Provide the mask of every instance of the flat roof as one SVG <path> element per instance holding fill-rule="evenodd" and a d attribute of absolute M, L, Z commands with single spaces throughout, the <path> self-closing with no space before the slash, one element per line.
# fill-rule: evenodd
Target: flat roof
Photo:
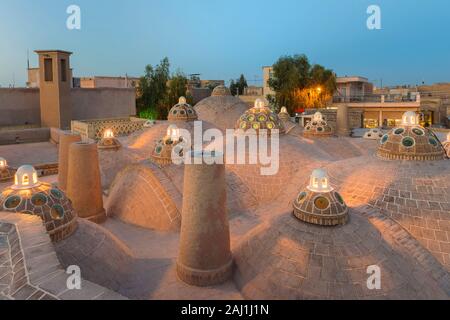
<path fill-rule="evenodd" d="M 368 82 L 368 79 L 364 77 L 360 76 L 344 76 L 342 77 L 337 77 L 336 80 L 337 83 L 356 82 Z"/>
<path fill-rule="evenodd" d="M 54 52 L 67 54 L 71 55 L 72 53 L 72 52 L 61 50 L 35 50 L 34 52 L 38 54 L 45 53 L 54 53 Z"/>

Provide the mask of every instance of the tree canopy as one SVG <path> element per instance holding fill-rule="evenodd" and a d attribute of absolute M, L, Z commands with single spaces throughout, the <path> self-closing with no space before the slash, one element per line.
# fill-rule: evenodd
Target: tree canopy
<path fill-rule="evenodd" d="M 150 116 L 159 119 L 166 119 L 168 112 L 173 105 L 177 103 L 180 96 L 186 96 L 189 102 L 190 98 L 187 90 L 188 80 L 186 76 L 179 70 L 170 77 L 170 65 L 169 60 L 166 56 L 160 63 L 154 67 L 151 65 L 146 65 L 145 74 L 141 77 L 139 82 L 137 104 L 138 113 L 146 117 Z"/>
<path fill-rule="evenodd" d="M 333 71 L 317 64 L 311 65 L 306 55 L 296 55 L 292 56 L 282 56 L 273 66 L 273 76 L 269 79 L 268 84 L 276 95 L 267 97 L 270 102 L 280 108 L 285 105 L 291 114 L 299 109 L 310 108 L 321 108 L 327 105 L 336 89 L 336 78 Z"/>
<path fill-rule="evenodd" d="M 245 76 L 242 73 L 240 77 L 240 78 L 235 80 L 231 80 L 230 83 L 230 90 L 233 96 L 234 95 L 238 94 L 243 96 L 245 88 L 249 87 L 248 86 Z"/>

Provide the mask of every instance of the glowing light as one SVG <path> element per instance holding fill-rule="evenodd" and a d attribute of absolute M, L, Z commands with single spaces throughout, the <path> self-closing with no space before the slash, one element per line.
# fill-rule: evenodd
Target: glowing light
<path fill-rule="evenodd" d="M 7 161 L 3 158 L 0 157 L 0 171 L 1 171 L 7 168 Z"/>
<path fill-rule="evenodd" d="M 179 104 L 187 104 L 187 101 L 185 97 L 183 96 L 182 95 L 179 99 Z"/>
<path fill-rule="evenodd" d="M 114 138 L 114 134 L 112 129 L 106 129 L 103 134 L 103 138 L 107 139 L 110 138 Z"/>
<path fill-rule="evenodd" d="M 265 106 L 265 104 L 263 100 L 261 99 L 256 99 L 255 102 L 254 107 L 257 108 L 264 108 Z"/>
<path fill-rule="evenodd" d="M 315 89 L 319 92 L 317 93 L 321 93 L 322 89 L 321 87 L 317 87 L 317 89 Z"/>
<path fill-rule="evenodd" d="M 172 141 L 178 141 L 180 137 L 180 132 L 176 125 L 170 125 L 167 130 L 167 136 L 171 138 Z"/>
<path fill-rule="evenodd" d="M 15 175 L 14 184 L 12 188 L 17 190 L 28 189 L 39 186 L 41 184 L 38 180 L 37 172 L 36 171 L 32 166 L 28 165 L 25 165 L 20 167 L 17 171 Z"/>
<path fill-rule="evenodd" d="M 326 171 L 322 169 L 317 169 L 312 172 L 310 179 L 310 183 L 308 187 L 307 188 L 312 191 L 317 192 L 329 192 L 333 190 L 333 189 L 329 184 L 329 180 Z"/>
<path fill-rule="evenodd" d="M 402 117 L 402 125 L 407 125 L 405 126 L 412 125 L 417 125 L 419 124 L 419 120 L 418 116 L 415 112 L 411 111 L 407 111 L 409 112 L 405 112 Z"/>
<path fill-rule="evenodd" d="M 318 112 L 316 112 L 313 117 L 313 120 L 316 121 L 321 121 L 323 120 L 323 116 L 322 113 Z"/>

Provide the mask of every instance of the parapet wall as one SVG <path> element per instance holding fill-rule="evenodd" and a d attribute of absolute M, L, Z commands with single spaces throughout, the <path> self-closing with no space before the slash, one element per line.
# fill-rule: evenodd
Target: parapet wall
<path fill-rule="evenodd" d="M 306 110 L 309 112 L 313 112 L 320 111 L 324 116 L 327 122 L 331 127 L 336 128 L 337 116 L 337 109 L 310 109 Z M 351 129 L 357 128 L 361 128 L 362 127 L 362 123 L 363 111 L 361 110 L 354 110 L 350 109 L 348 112 L 349 116 L 349 125 Z"/>
<path fill-rule="evenodd" d="M 135 98 L 136 99 L 135 89 L 117 88 L 101 88 L 89 89 L 75 88 L 71 89 L 72 105 L 72 120 L 81 120 L 90 119 L 127 117 L 136 114 Z M 5 126 L 18 126 L 26 124 L 40 125 L 40 106 L 39 89 L 19 88 L 0 88 L 0 127 Z"/>
<path fill-rule="evenodd" d="M 40 124 L 40 112 L 39 89 L 17 88 L 0 88 L 0 126 L 12 126 L 28 124 Z"/>
<path fill-rule="evenodd" d="M 72 120 L 102 119 L 109 118 L 130 117 L 128 116 L 136 114 L 136 106 L 135 102 L 136 96 L 134 88 L 127 89 L 123 88 L 100 88 L 92 89 L 76 88 L 71 90 L 72 100 Z"/>

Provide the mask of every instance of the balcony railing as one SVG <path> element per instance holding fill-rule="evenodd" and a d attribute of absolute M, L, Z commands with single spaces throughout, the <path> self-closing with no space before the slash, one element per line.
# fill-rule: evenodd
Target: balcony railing
<path fill-rule="evenodd" d="M 415 95 L 407 96 L 399 94 L 392 94 L 388 95 L 363 95 L 341 96 L 333 96 L 333 103 L 391 103 L 412 102 L 420 102 L 420 95 Z"/>

